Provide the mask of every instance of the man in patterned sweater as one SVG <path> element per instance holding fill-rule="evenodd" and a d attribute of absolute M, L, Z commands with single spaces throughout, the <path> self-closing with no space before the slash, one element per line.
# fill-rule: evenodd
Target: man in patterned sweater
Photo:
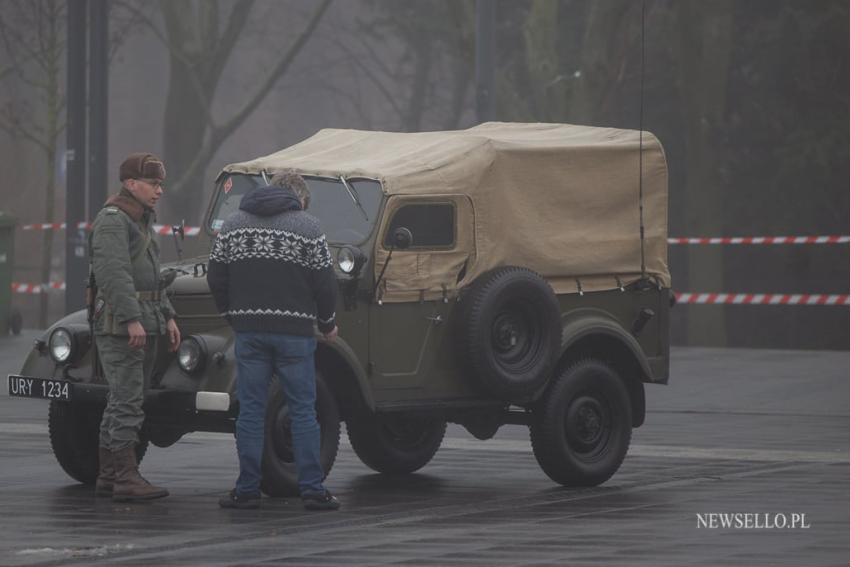
<path fill-rule="evenodd" d="M 340 503 L 323 485 L 324 473 L 320 463 L 320 430 L 315 411 L 316 393 L 314 354 L 316 346 L 314 322 L 326 340 L 332 341 L 338 333 L 335 322 L 336 284 L 331 256 L 317 219 L 304 211 L 309 203 L 309 192 L 302 177 L 290 170 L 274 175 L 269 186 L 255 187 L 242 198 L 240 209 L 226 218 L 213 245 L 209 261 L 208 282 L 218 309 L 235 331 L 235 349 L 238 369 L 237 392 L 240 409 L 235 430 L 240 471 L 234 490 L 219 500 L 220 506 L 227 508 L 257 508 L 260 504 L 261 465 L 264 442 L 264 423 L 269 382 L 275 373 L 279 378 L 291 415 L 293 444 L 301 498 L 307 509 L 337 509 Z"/>

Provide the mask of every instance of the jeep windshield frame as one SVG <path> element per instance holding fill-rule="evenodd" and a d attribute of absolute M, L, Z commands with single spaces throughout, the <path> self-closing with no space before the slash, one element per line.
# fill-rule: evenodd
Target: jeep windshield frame
<path fill-rule="evenodd" d="M 361 245 L 367 242 L 374 233 L 384 200 L 384 196 L 380 181 L 368 178 L 345 178 L 316 176 L 304 175 L 311 197 L 308 213 L 318 218 L 329 243 L 339 245 L 344 244 Z M 242 197 L 255 187 L 268 185 L 261 174 L 230 173 L 222 175 L 216 187 L 216 192 L 205 223 L 205 229 L 212 237 L 216 234 L 227 216 L 238 209 Z M 351 190 L 358 196 L 352 199 Z"/>

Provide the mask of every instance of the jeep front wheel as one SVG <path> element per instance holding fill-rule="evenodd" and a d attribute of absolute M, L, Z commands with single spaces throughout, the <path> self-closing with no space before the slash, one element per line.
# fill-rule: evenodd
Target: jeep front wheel
<path fill-rule="evenodd" d="M 534 413 L 534 420 L 530 428 L 531 442 L 536 459 L 545 473 L 553 480 L 565 486 L 596 486 L 608 480 L 619 468 L 627 452 L 631 436 L 632 413 L 629 396 L 625 385 L 614 369 L 604 362 L 593 360 L 583 360 L 565 369 L 550 386 Z"/>
<path fill-rule="evenodd" d="M 97 477 L 99 467 L 98 460 L 99 432 L 104 406 L 89 404 L 78 404 L 51 400 L 48 415 L 48 430 L 51 447 L 59 464 L 68 475 L 83 484 L 93 484 Z M 136 446 L 137 461 L 141 462 L 149 443 L 143 439 Z"/>
<path fill-rule="evenodd" d="M 441 445 L 447 425 L 445 420 L 426 417 L 390 416 L 378 416 L 371 415 L 357 417 L 347 422 L 348 435 L 353 449 L 364 464 L 378 472 L 388 474 L 408 474 L 420 469 L 431 460 Z"/>
<path fill-rule="evenodd" d="M 273 497 L 294 496 L 299 495 L 296 463 L 295 463 L 290 414 L 279 380 L 275 379 L 271 388 L 266 413 L 261 489 L 266 494 Z M 329 474 L 338 452 L 340 431 L 340 419 L 338 406 L 335 398 L 317 371 L 316 380 L 316 414 L 320 429 L 320 461 L 325 478 Z"/>

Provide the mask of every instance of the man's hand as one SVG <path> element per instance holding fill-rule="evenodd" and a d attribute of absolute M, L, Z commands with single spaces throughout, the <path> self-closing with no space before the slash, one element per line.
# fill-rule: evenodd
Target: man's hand
<path fill-rule="evenodd" d="M 181 336 L 180 331 L 174 319 L 173 318 L 168 320 L 166 327 L 167 332 L 169 340 L 169 351 L 172 352 L 176 351 L 178 349 L 181 342 Z"/>
<path fill-rule="evenodd" d="M 334 325 L 334 328 L 330 331 L 326 333 L 323 333 L 323 340 L 329 343 L 333 342 L 336 338 L 338 334 L 338 327 Z"/>
<path fill-rule="evenodd" d="M 145 347 L 146 341 L 146 333 L 142 325 L 139 321 L 134 321 L 130 323 L 127 326 L 129 337 L 128 345 L 134 349 L 141 349 Z"/>

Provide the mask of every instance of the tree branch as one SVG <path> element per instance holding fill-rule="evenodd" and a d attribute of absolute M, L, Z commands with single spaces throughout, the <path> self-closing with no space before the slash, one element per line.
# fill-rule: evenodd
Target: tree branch
<path fill-rule="evenodd" d="M 254 2 L 254 0 L 238 0 L 231 11 L 227 26 L 216 44 L 208 73 L 210 78 L 218 78 L 223 70 L 229 56 L 246 23 Z"/>
<path fill-rule="evenodd" d="M 264 82 L 244 106 L 220 127 L 213 129 L 210 137 L 214 144 L 216 149 L 224 139 L 250 115 L 266 96 L 272 87 L 287 70 L 312 34 L 318 25 L 327 9 L 333 0 L 322 0 L 321 5 L 317 8 L 308 24 L 269 74 Z"/>
<path fill-rule="evenodd" d="M 168 37 L 160 37 L 168 49 L 170 57 L 176 60 L 186 69 L 207 121 L 212 127 L 215 123 L 211 108 L 212 93 L 205 88 L 205 79 L 199 75 L 198 66 L 185 52 L 182 47 L 176 44 L 171 38 L 180 37 L 186 33 L 181 24 L 181 19 L 175 7 L 176 3 L 164 1 L 160 4 L 166 26 Z M 156 32 L 160 33 L 157 28 Z"/>
<path fill-rule="evenodd" d="M 44 151 L 49 151 L 49 147 L 47 143 L 33 135 L 28 128 L 23 128 L 18 120 L 13 120 L 10 122 L 8 118 L 0 118 L 0 129 L 4 130 L 13 137 L 20 136 L 29 141 Z M 6 114 L 9 114 L 7 110 Z"/>
<path fill-rule="evenodd" d="M 340 40 L 335 38 L 334 42 L 346 53 L 351 53 L 350 60 L 366 75 L 385 98 L 387 102 L 398 115 L 399 119 L 403 117 L 403 112 L 397 102 L 397 97 L 392 95 L 389 89 L 377 75 L 364 63 L 360 57 L 354 56 L 351 50 Z"/>
<path fill-rule="evenodd" d="M 246 104 L 235 114 L 220 127 L 211 126 L 210 133 L 197 153 L 189 166 L 173 188 L 174 192 L 181 192 L 187 180 L 197 177 L 230 133 L 238 127 L 263 100 L 272 87 L 287 70 L 316 28 L 327 9 L 333 0 L 323 0 L 304 29 L 296 40 L 278 62 L 262 84 Z"/>
<path fill-rule="evenodd" d="M 159 41 L 170 51 L 175 50 L 176 49 L 168 39 L 150 18 L 144 13 L 128 2 L 121 0 L 113 0 L 115 6 L 125 9 L 138 19 L 143 25 L 150 29 L 150 30 Z"/>

